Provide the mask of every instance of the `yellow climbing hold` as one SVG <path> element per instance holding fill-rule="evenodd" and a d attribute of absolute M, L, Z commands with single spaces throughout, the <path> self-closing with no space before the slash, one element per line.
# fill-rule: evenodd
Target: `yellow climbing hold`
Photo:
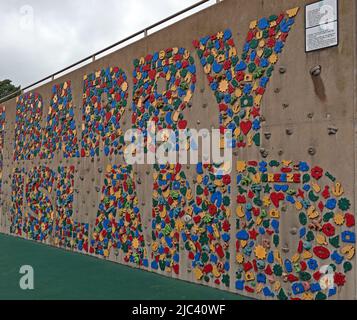
<path fill-rule="evenodd" d="M 297 201 L 295 204 L 295 206 L 297 210 L 301 210 L 303 207 L 301 202 Z"/>
<path fill-rule="evenodd" d="M 312 187 L 313 189 L 316 193 L 320 193 L 321 189 L 321 187 L 316 183 L 312 183 Z"/>
<path fill-rule="evenodd" d="M 241 97 L 243 93 L 241 89 L 239 88 L 237 88 L 234 93 L 234 95 L 238 98 L 240 98 Z"/>
<path fill-rule="evenodd" d="M 262 217 L 258 217 L 256 220 L 256 224 L 257 226 L 261 225 L 262 221 L 263 223 L 263 218 Z"/>
<path fill-rule="evenodd" d="M 236 215 L 240 218 L 246 217 L 245 216 L 245 214 L 243 210 L 242 206 L 238 206 L 236 210 Z"/>
<path fill-rule="evenodd" d="M 241 247 L 244 248 L 245 248 L 248 242 L 245 240 L 241 240 Z"/>
<path fill-rule="evenodd" d="M 255 276 L 253 272 L 249 271 L 251 272 L 247 272 L 245 275 L 245 277 L 246 281 L 251 282 L 249 281 L 253 281 L 255 280 Z"/>
<path fill-rule="evenodd" d="M 281 288 L 281 283 L 278 281 L 276 281 L 273 286 L 273 290 L 276 292 L 278 292 Z"/>
<path fill-rule="evenodd" d="M 211 65 L 210 64 L 206 64 L 204 68 L 204 70 L 205 74 L 209 74 L 211 71 Z"/>
<path fill-rule="evenodd" d="M 315 218 L 319 217 L 319 213 L 315 208 L 314 206 L 310 206 L 308 210 L 307 211 L 308 217 L 311 219 L 317 219 Z"/>
<path fill-rule="evenodd" d="M 332 189 L 333 196 L 334 195 L 337 197 L 339 197 L 343 195 L 344 194 L 344 190 L 341 184 L 342 183 L 336 183 L 334 187 Z"/>
<path fill-rule="evenodd" d="M 224 33 L 222 32 L 218 32 L 217 35 L 217 39 L 222 39 L 224 35 Z"/>
<path fill-rule="evenodd" d="M 250 148 L 253 144 L 253 134 L 251 133 L 249 133 L 247 137 L 247 141 L 248 139 L 247 144 Z"/>
<path fill-rule="evenodd" d="M 261 95 L 256 95 L 256 97 L 254 99 L 255 105 L 259 107 L 261 103 L 262 99 L 263 96 Z"/>
<path fill-rule="evenodd" d="M 175 224 L 177 231 L 181 231 L 184 227 L 184 222 L 183 224 L 182 220 L 176 220 Z"/>
<path fill-rule="evenodd" d="M 222 275 L 221 274 L 218 269 L 216 265 L 214 266 L 213 267 L 212 274 L 217 278 L 218 278 Z"/>
<path fill-rule="evenodd" d="M 273 218 L 280 218 L 280 214 L 279 210 L 275 209 L 271 209 L 273 210 L 270 210 L 269 215 Z"/>
<path fill-rule="evenodd" d="M 241 129 L 240 128 L 236 128 L 234 131 L 234 133 L 233 133 L 235 137 L 236 137 L 240 136 L 241 132 Z"/>
<path fill-rule="evenodd" d="M 278 56 L 276 54 L 272 54 L 269 58 L 269 62 L 272 64 L 273 64 L 277 63 L 278 59 Z"/>
<path fill-rule="evenodd" d="M 197 183 L 197 184 L 201 184 L 203 180 L 203 179 L 202 175 L 198 175 L 196 179 Z"/>
<path fill-rule="evenodd" d="M 246 169 L 246 162 L 244 161 L 237 161 L 237 165 L 236 167 L 238 172 L 241 173 L 245 171 Z"/>
<path fill-rule="evenodd" d="M 261 181 L 261 175 L 258 173 L 254 175 L 250 178 L 252 178 L 252 182 L 256 184 L 260 183 Z"/>
<path fill-rule="evenodd" d="M 263 199 L 263 206 L 265 207 L 269 207 L 271 203 L 270 197 L 269 196 L 265 196 Z"/>
<path fill-rule="evenodd" d="M 134 238 L 132 243 L 133 247 L 133 248 L 137 249 L 139 246 L 139 240 L 136 238 Z"/>
<path fill-rule="evenodd" d="M 168 198 L 170 194 L 170 189 L 165 190 L 167 191 L 163 191 L 163 193 L 162 193 L 164 198 Z"/>
<path fill-rule="evenodd" d="M 346 257 L 348 260 L 352 260 L 355 254 L 355 250 L 354 246 L 350 245 L 348 245 L 346 246 L 341 249 L 341 253 L 346 256 Z"/>
<path fill-rule="evenodd" d="M 179 120 L 179 116 L 180 114 L 177 110 L 173 115 L 172 119 L 175 123 L 176 122 Z"/>
<path fill-rule="evenodd" d="M 302 257 L 304 260 L 311 259 L 313 257 L 312 253 L 306 250 L 302 253 Z"/>
<path fill-rule="evenodd" d="M 314 295 L 312 293 L 308 293 L 306 292 L 302 294 L 302 300 L 312 300 L 314 299 Z"/>
<path fill-rule="evenodd" d="M 295 7 L 297 8 L 293 8 L 286 11 L 287 15 L 288 13 L 289 18 L 295 17 L 297 14 L 299 10 L 299 7 Z"/>
<path fill-rule="evenodd" d="M 192 200 L 193 196 L 192 194 L 192 190 L 190 188 L 188 191 L 187 189 L 187 193 L 186 196 L 187 200 Z"/>
<path fill-rule="evenodd" d="M 335 224 L 339 226 L 343 225 L 345 221 L 345 217 L 344 217 L 343 213 L 340 212 L 335 214 L 333 219 L 334 219 Z"/>
<path fill-rule="evenodd" d="M 230 208 L 227 208 L 226 211 L 226 217 L 229 218 L 232 214 L 232 213 Z"/>
<path fill-rule="evenodd" d="M 123 82 L 121 86 L 122 91 L 125 92 L 128 90 L 128 83 L 127 82 Z"/>
<path fill-rule="evenodd" d="M 161 212 L 160 211 L 160 216 L 162 219 L 166 217 L 167 213 L 165 206 Z"/>
<path fill-rule="evenodd" d="M 300 257 L 300 255 L 299 254 L 295 254 L 292 258 L 293 259 L 291 259 L 293 263 L 295 263 L 299 261 Z"/>
<path fill-rule="evenodd" d="M 220 233 L 216 225 L 211 226 L 213 227 L 214 235 L 216 239 L 220 239 Z"/>
<path fill-rule="evenodd" d="M 264 260 L 266 258 L 267 254 L 266 249 L 262 246 L 259 245 L 255 247 L 254 252 L 256 257 L 260 260 Z"/>
<path fill-rule="evenodd" d="M 279 250 L 275 250 L 274 253 L 274 255 L 275 261 L 281 265 L 283 264 L 282 261 L 282 259 L 280 255 L 280 251 Z"/>
<path fill-rule="evenodd" d="M 238 264 L 242 264 L 244 261 L 244 256 L 243 255 L 239 253 L 239 254 L 236 255 L 236 260 Z"/>
<path fill-rule="evenodd" d="M 259 283 L 256 288 L 256 293 L 259 293 L 257 294 L 261 293 L 264 288 L 264 284 L 263 283 Z"/>
<path fill-rule="evenodd" d="M 253 20 L 255 21 L 251 21 L 250 24 L 249 28 L 252 29 L 256 28 L 257 24 L 257 20 Z"/>
<path fill-rule="evenodd" d="M 151 247 L 153 252 L 156 252 L 158 250 L 158 246 L 159 246 L 157 242 L 153 242 Z"/>
<path fill-rule="evenodd" d="M 244 78 L 244 82 L 252 82 L 253 78 L 253 75 L 251 74 L 246 74 Z"/>
<path fill-rule="evenodd" d="M 319 233 L 316 236 L 316 240 L 319 245 L 327 245 L 328 243 L 327 244 L 326 238 L 323 234 Z"/>
<path fill-rule="evenodd" d="M 193 271 L 194 274 L 197 280 L 201 280 L 203 276 L 203 275 L 202 271 L 198 268 L 195 268 Z"/>
<path fill-rule="evenodd" d="M 222 80 L 219 84 L 219 91 L 223 93 L 226 92 L 227 92 L 228 88 L 229 85 L 227 80 Z"/>

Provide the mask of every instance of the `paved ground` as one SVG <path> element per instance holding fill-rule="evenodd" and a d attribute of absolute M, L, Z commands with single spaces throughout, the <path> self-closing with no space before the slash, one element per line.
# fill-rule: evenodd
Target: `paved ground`
<path fill-rule="evenodd" d="M 153 299 L 157 300 L 174 299 L 182 300 L 189 299 L 212 300 L 212 299 L 241 300 L 240 296 L 218 290 L 168 278 L 151 273 L 100 260 L 95 258 L 65 251 L 48 246 L 3 235 L 0 235 L 0 299 L 126 299 Z M 35 291 L 24 291 L 19 288 L 20 275 L 19 270 L 22 265 L 32 265 L 35 272 Z"/>

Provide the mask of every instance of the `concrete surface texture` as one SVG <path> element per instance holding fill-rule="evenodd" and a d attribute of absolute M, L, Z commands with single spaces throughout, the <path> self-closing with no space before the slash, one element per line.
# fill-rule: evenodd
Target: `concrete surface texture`
<path fill-rule="evenodd" d="M 1 232 L 158 273 L 170 277 L 201 284 L 259 299 L 356 299 L 355 238 L 355 209 L 356 19 L 356 2 L 352 0 L 339 1 L 339 46 L 305 54 L 305 5 L 314 1 L 294 0 L 289 1 L 226 0 L 213 6 L 11 101 L 5 103 L 1 113 L 2 180 Z M 159 128 L 232 129 L 233 169 L 229 175 L 213 175 L 216 165 L 129 165 L 123 160 L 124 134 L 130 128 L 144 128 L 148 120 L 154 120 Z M 322 65 L 320 76 L 311 76 L 310 69 Z"/>

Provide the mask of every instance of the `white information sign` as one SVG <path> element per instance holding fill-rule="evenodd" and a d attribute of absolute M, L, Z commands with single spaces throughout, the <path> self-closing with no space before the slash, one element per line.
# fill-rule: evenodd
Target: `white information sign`
<path fill-rule="evenodd" d="M 338 45 L 338 0 L 323 0 L 306 6 L 306 18 L 306 52 L 308 52 L 336 46 Z"/>

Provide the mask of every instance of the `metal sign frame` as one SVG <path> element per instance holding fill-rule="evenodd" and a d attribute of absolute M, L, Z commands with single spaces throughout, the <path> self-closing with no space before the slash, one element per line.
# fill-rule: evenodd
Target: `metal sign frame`
<path fill-rule="evenodd" d="M 338 47 L 339 45 L 340 39 L 339 35 L 340 35 L 339 16 L 339 0 L 336 0 L 337 5 L 336 8 L 337 12 L 336 13 L 336 17 L 337 17 L 336 21 L 330 23 L 337 23 L 337 44 L 326 47 L 316 49 L 312 50 L 307 50 L 307 30 L 312 28 L 314 27 L 307 28 L 307 20 L 306 18 L 307 8 L 312 5 L 316 4 L 320 2 L 322 2 L 325 0 L 320 0 L 309 4 L 307 4 L 305 6 L 304 16 L 304 20 L 305 26 L 304 24 L 305 30 L 305 53 L 315 52 L 331 48 Z"/>

